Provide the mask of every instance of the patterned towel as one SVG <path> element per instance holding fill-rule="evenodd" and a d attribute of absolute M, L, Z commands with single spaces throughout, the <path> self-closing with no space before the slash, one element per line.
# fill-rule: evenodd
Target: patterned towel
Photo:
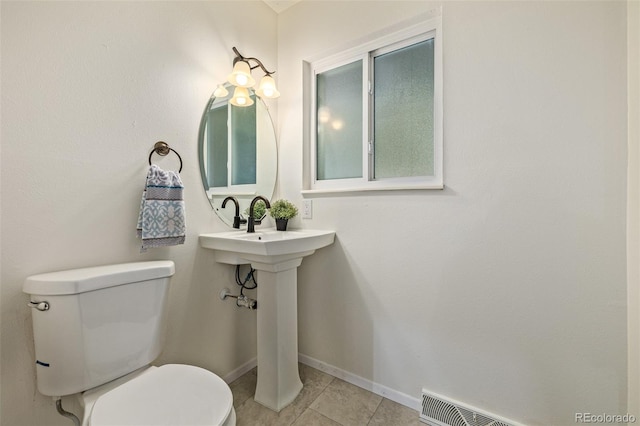
<path fill-rule="evenodd" d="M 185 210 L 183 198 L 183 185 L 178 172 L 170 171 L 164 171 L 154 164 L 150 168 L 147 176 L 145 188 L 143 192 L 137 226 L 137 234 L 142 240 L 141 253 L 150 247 L 157 247 L 183 244 L 185 240 Z"/>

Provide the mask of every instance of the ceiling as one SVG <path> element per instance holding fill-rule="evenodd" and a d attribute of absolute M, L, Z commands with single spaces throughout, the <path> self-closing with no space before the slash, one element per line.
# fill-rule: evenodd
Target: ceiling
<path fill-rule="evenodd" d="M 272 8 L 276 13 L 279 13 L 302 0 L 263 0 L 266 4 Z"/>

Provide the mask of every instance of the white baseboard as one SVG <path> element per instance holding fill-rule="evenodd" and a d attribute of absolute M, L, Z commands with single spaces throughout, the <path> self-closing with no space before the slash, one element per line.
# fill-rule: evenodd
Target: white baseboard
<path fill-rule="evenodd" d="M 298 358 L 299 362 L 338 378 L 359 387 L 388 399 L 420 412 L 422 408 L 420 398 L 413 397 L 356 375 L 303 354 L 299 353 Z"/>
<path fill-rule="evenodd" d="M 229 373 L 222 378 L 227 384 L 229 384 L 248 372 L 257 366 L 257 359 L 255 357 L 245 363 Z"/>
<path fill-rule="evenodd" d="M 334 377 L 336 377 L 361 388 L 420 412 L 422 408 L 420 399 L 416 398 L 361 377 L 303 354 L 299 353 L 298 358 L 299 362 L 321 371 Z M 257 358 L 253 358 L 223 377 L 224 381 L 229 384 L 248 372 L 257 366 Z"/>

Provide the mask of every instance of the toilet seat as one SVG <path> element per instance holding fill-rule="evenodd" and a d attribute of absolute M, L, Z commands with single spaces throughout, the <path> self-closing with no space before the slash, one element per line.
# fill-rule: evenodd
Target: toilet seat
<path fill-rule="evenodd" d="M 175 364 L 169 364 L 153 368 L 100 396 L 94 404 L 91 412 L 89 424 L 93 426 L 138 425 L 170 426 L 181 425 L 223 425 L 233 411 L 233 398 L 229 387 L 221 378 L 206 370 L 195 366 Z"/>

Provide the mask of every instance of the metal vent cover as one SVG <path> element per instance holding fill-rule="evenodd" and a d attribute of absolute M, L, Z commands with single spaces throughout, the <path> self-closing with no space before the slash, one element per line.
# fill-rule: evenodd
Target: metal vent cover
<path fill-rule="evenodd" d="M 438 395 L 427 391 L 423 389 L 422 394 L 422 410 L 420 416 L 420 420 L 425 423 L 432 426 L 517 426 L 519 424 L 497 419 L 488 414 L 469 406 L 464 406 L 461 404 Z"/>

